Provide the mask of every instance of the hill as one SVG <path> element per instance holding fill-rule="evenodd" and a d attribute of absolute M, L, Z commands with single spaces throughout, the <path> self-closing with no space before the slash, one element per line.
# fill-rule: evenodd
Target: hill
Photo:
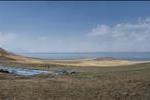
<path fill-rule="evenodd" d="M 0 48 L 0 60 L 16 60 L 8 56 L 12 55 L 14 55 L 2 48 Z"/>
<path fill-rule="evenodd" d="M 85 59 L 78 59 L 70 60 L 72 59 L 68 60 L 51 60 L 43 59 L 28 57 L 20 55 L 15 54 L 8 51 L 2 48 L 0 48 L 0 62 L 10 62 L 8 63 L 13 62 L 17 63 L 30 64 L 41 64 L 56 65 L 71 66 L 95 66 L 99 67 L 108 66 L 116 66 L 129 65 L 148 62 L 150 61 L 133 61 L 125 60 L 117 59 L 109 57 L 98 58 L 94 59 L 89 58 Z"/>
<path fill-rule="evenodd" d="M 0 61 L 8 62 L 12 62 L 23 63 L 35 63 L 40 62 L 40 60 L 29 57 L 27 57 L 20 55 L 15 54 L 6 50 L 2 48 L 0 48 Z"/>

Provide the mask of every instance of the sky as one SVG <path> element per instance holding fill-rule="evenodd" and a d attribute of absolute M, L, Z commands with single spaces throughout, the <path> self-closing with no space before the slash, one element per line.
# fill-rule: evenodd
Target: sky
<path fill-rule="evenodd" d="M 5 1 L 0 1 L 0 47 L 4 48 L 10 51 L 17 52 L 149 52 L 150 50 L 150 10 L 150 2 L 146 1 L 84 1 Z"/>

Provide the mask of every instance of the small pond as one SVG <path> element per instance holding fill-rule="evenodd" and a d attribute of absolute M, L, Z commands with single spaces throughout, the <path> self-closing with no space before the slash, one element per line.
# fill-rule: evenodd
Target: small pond
<path fill-rule="evenodd" d="M 42 74 L 46 74 L 57 75 L 61 75 L 74 73 L 74 71 L 62 69 L 52 70 L 45 71 L 43 70 L 39 70 L 24 68 L 12 67 L 8 67 L 0 66 L 0 72 L 9 73 L 22 76 L 30 76 Z"/>

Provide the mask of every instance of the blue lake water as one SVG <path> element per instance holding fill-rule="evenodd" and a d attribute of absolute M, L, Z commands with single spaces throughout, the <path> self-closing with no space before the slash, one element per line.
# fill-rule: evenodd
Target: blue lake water
<path fill-rule="evenodd" d="M 18 75 L 27 76 L 29 76 L 41 74 L 46 74 L 50 73 L 50 71 L 36 70 L 32 69 L 20 68 L 10 67 L 6 67 L 0 66 L 0 70 L 7 71 L 10 73 Z M 51 73 L 52 73 L 52 72 L 51 71 Z"/>
<path fill-rule="evenodd" d="M 4 72 L 13 74 L 23 76 L 30 76 L 42 74 L 48 74 L 55 75 L 59 75 L 70 74 L 68 73 L 72 74 L 70 73 L 75 72 L 73 70 L 65 68 L 64 69 L 60 68 L 53 69 L 49 70 L 45 71 L 47 70 L 39 70 L 27 68 L 17 67 L 12 67 L 0 66 L 0 72 Z"/>
<path fill-rule="evenodd" d="M 150 60 L 150 52 L 95 52 L 93 53 L 21 53 L 21 54 L 26 56 L 39 58 L 50 59 L 71 59 L 86 58 L 94 58 L 107 57 L 111 57 L 121 59 L 136 60 Z"/>

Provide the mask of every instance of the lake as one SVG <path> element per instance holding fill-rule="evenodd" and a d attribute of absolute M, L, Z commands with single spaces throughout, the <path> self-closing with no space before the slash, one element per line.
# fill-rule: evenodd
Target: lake
<path fill-rule="evenodd" d="M 71 74 L 75 72 L 74 70 L 66 68 L 56 68 L 54 69 L 52 68 L 48 70 L 39 70 L 27 68 L 19 67 L 11 67 L 1 66 L 0 64 L 0 72 L 9 73 L 21 76 L 32 76 L 41 74 L 45 74 L 58 75 Z"/>
<path fill-rule="evenodd" d="M 87 58 L 94 58 L 107 57 L 111 57 L 120 59 L 135 60 L 150 60 L 150 52 L 94 52 L 90 53 L 21 53 L 19 54 L 24 55 L 26 56 L 39 58 L 48 59 L 72 59 Z"/>

